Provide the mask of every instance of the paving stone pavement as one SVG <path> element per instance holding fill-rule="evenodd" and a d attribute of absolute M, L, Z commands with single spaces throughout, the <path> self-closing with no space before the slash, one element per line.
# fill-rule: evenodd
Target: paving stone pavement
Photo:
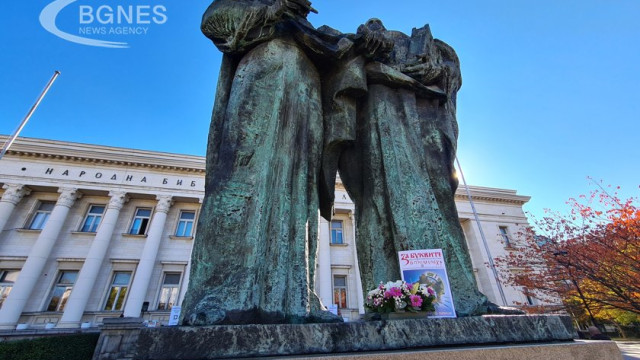
<path fill-rule="evenodd" d="M 640 341 L 616 341 L 616 343 L 620 349 L 623 354 L 624 360 L 640 360 Z"/>

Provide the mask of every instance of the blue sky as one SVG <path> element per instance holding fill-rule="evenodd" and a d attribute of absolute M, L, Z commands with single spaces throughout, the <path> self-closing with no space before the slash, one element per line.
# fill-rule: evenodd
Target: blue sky
<path fill-rule="evenodd" d="M 567 198 L 589 192 L 588 176 L 608 184 L 620 185 L 624 196 L 638 196 L 640 173 L 638 144 L 640 137 L 640 2 L 636 0 L 446 1 L 412 0 L 383 1 L 379 0 L 315 1 L 313 5 L 321 13 L 309 15 L 314 26 L 326 24 L 345 32 L 353 32 L 370 17 L 381 18 L 387 28 L 406 32 L 429 23 L 434 36 L 454 46 L 462 62 L 463 85 L 458 99 L 459 157 L 469 184 L 514 189 L 533 198 L 525 209 L 539 216 L 544 208 L 564 210 Z M 0 17 L 2 54 L 0 58 L 0 134 L 12 134 L 55 69 L 63 72 L 23 132 L 23 136 L 198 155 L 204 155 L 209 121 L 221 57 L 217 50 L 199 31 L 200 18 L 210 1 L 145 0 L 79 0 L 60 11 L 56 23 L 60 30 L 78 35 L 80 5 L 96 9 L 102 5 L 165 6 L 166 23 L 148 23 L 146 35 L 94 36 L 104 40 L 128 42 L 129 48 L 113 49 L 81 45 L 64 40 L 44 30 L 39 21 L 40 12 L 54 0 L 5 1 Z"/>

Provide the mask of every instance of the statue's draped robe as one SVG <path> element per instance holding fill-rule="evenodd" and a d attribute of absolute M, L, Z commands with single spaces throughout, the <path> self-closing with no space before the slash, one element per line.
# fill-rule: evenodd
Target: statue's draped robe
<path fill-rule="evenodd" d="M 453 162 L 455 158 L 457 127 L 455 116 L 455 98 L 460 82 L 457 58 L 450 47 L 437 40 L 433 40 L 427 27 L 416 30 L 411 38 L 401 33 L 389 32 L 394 38 L 395 47 L 388 61 L 367 64 L 368 92 L 358 110 L 356 144 L 341 157 L 340 173 L 345 186 L 356 206 L 358 255 L 363 287 L 365 294 L 380 283 L 401 279 L 397 251 L 441 248 L 444 252 L 457 315 L 472 315 L 487 299 L 478 292 L 467 247 L 454 202 L 454 195 L 457 185 L 454 175 Z M 413 57 L 426 52 L 439 69 L 429 69 L 422 77 L 430 79 L 421 83 L 401 73 L 395 65 L 405 63 Z"/>
<path fill-rule="evenodd" d="M 268 7 L 263 1 L 241 0 L 216 0 L 204 15 L 203 30 L 224 53 L 212 119 L 207 152 L 207 172 L 204 198 L 192 257 L 189 288 L 183 306 L 183 323 L 192 325 L 326 321 L 329 313 L 321 311 L 319 300 L 313 291 L 313 272 L 318 232 L 318 189 L 323 133 L 321 83 L 318 70 L 293 35 L 297 30 L 281 31 L 283 24 L 269 19 Z M 318 40 L 303 36 L 309 43 Z"/>

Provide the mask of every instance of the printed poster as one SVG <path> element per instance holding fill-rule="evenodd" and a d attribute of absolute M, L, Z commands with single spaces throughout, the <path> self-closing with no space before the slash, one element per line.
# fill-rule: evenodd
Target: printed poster
<path fill-rule="evenodd" d="M 398 253 L 399 255 L 400 268 L 403 280 L 409 283 L 413 283 L 417 282 L 431 286 L 436 291 L 436 298 L 434 302 L 435 314 L 430 317 L 439 318 L 455 318 L 456 316 L 453 299 L 442 250 L 440 249 L 430 249 L 426 250 L 420 250 L 402 251 Z"/>
<path fill-rule="evenodd" d="M 178 324 L 181 311 L 181 306 L 172 306 L 169 320 L 168 325 L 169 326 L 177 326 Z"/>

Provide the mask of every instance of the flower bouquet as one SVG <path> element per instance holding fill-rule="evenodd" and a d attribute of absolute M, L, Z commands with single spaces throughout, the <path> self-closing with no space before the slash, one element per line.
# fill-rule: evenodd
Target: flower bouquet
<path fill-rule="evenodd" d="M 433 312 L 435 309 L 433 304 L 436 298 L 436 293 L 433 288 L 425 284 L 415 283 L 409 283 L 399 280 L 394 282 L 382 283 L 376 288 L 370 291 L 367 295 L 365 302 L 365 308 L 371 312 L 383 314 L 394 312 Z"/>

